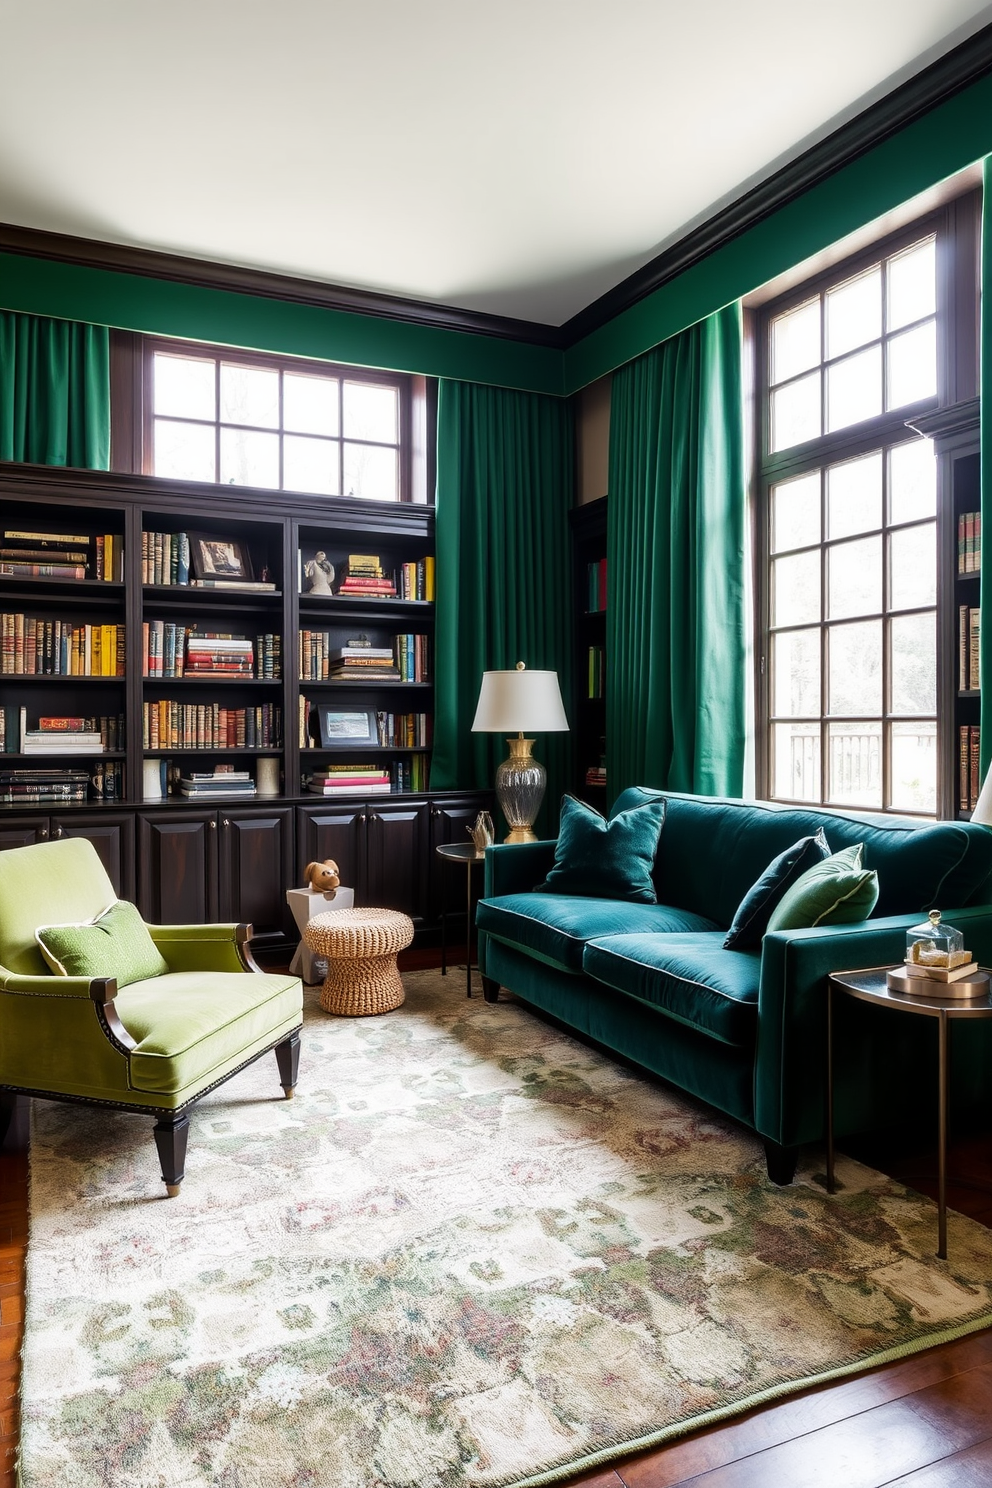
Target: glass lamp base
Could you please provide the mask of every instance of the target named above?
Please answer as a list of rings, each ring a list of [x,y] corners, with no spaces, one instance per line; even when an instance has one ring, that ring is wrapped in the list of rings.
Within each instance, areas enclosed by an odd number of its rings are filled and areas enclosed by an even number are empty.
[[[510,757],[499,765],[496,773],[495,788],[497,800],[511,830],[504,840],[509,844],[538,840],[533,830],[533,823],[541,806],[546,786],[546,769],[531,755],[534,739],[509,738]]]

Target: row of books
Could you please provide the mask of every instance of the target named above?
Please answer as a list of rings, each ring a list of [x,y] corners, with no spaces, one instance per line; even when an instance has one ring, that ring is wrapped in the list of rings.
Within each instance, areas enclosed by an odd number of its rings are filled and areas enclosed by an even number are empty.
[[[118,534],[84,534],[49,531],[31,531],[12,528],[3,530],[3,539],[0,545],[0,576],[73,580],[97,579],[101,581],[120,582],[123,577],[123,540]]]
[[[587,697],[592,698],[603,698],[605,690],[605,648],[600,645],[588,647]]]
[[[961,605],[959,609],[958,660],[959,676],[958,685],[959,691],[976,691],[980,689],[980,630],[981,614],[980,607]]]
[[[142,584],[165,585],[188,585],[190,581],[190,546],[187,532],[175,533],[143,531],[141,539]]]
[[[363,638],[350,640],[346,645],[336,645],[334,632],[301,630],[298,636],[300,664],[299,675],[301,681],[354,681],[368,683],[387,681],[426,681],[428,674],[428,639],[426,635],[404,634],[395,636],[391,645],[375,646]]]
[[[435,602],[435,560],[432,555],[426,558],[401,564],[396,574],[396,588],[398,597],[404,600]]]
[[[963,575],[979,573],[981,564],[981,512],[967,512],[959,515],[957,532],[958,552],[958,574]]]
[[[147,749],[258,748],[277,749],[282,747],[282,708],[268,703],[253,707],[229,708],[216,703],[192,704],[163,699],[143,704],[143,747]]]
[[[0,803],[15,805],[48,804],[53,805],[81,803],[91,800],[120,800],[123,795],[123,761],[100,761],[89,768],[33,768],[0,770]]]
[[[197,588],[255,592],[274,592],[277,584],[266,578],[253,579],[250,559],[238,544],[222,538],[196,537],[196,551],[192,549],[190,535],[185,532],[144,531],[141,542],[142,584],[162,586],[189,586]]]
[[[201,675],[255,677],[264,680],[277,679],[281,674],[281,637],[275,633],[266,633],[253,638],[226,633],[197,631],[177,623],[154,620],[144,622],[142,628],[142,673],[144,677],[173,679]]]
[[[125,674],[125,626],[121,624],[90,624],[74,625],[69,621],[47,620],[17,612],[3,612],[0,616],[0,672],[5,675],[98,676],[119,677]]]
[[[229,801],[255,798],[256,786],[250,772],[219,765],[210,772],[192,772],[187,776],[179,776],[179,791],[182,796],[192,800]]]
[[[959,807],[961,811],[973,811],[977,804],[980,788],[980,727],[967,725],[959,727]]]
[[[386,712],[376,712],[376,718],[379,746],[387,748],[429,748],[432,741],[432,715],[423,712],[398,714]]]
[[[605,557],[587,564],[587,597],[586,608],[589,613],[596,613],[605,611],[607,604],[607,561]]]

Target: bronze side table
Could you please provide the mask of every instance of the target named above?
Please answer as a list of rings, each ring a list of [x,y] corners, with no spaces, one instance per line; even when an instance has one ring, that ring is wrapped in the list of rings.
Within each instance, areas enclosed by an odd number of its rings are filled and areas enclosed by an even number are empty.
[[[938,1240],[937,1257],[944,1260],[947,1255],[946,1181],[949,1089],[949,1024],[956,1019],[992,1018],[992,992],[986,992],[984,996],[966,999],[947,998],[937,991],[911,995],[888,988],[886,978],[890,966],[834,973],[827,981],[827,1151],[826,1165],[827,1191],[834,1194],[833,996],[837,992],[894,1012],[936,1018],[938,1023]]]
[[[437,854],[447,863],[463,863],[466,867],[466,904],[467,912],[466,935],[466,996],[471,997],[473,907],[472,880],[473,870],[485,863],[485,853],[478,853],[473,843],[460,844],[439,844],[436,848]],[[447,975],[446,942],[447,906],[442,909],[442,975]]]

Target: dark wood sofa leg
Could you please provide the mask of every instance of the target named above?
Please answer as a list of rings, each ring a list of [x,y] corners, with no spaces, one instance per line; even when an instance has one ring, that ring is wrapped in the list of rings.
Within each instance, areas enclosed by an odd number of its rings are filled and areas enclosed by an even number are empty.
[[[482,981],[484,998],[487,1003],[494,1004],[499,1000],[500,983],[496,980],[482,975],[481,979]]]
[[[274,1048],[281,1082],[286,1099],[292,1099],[298,1076],[300,1049],[300,1035],[299,1030]]]
[[[160,1118],[155,1124],[154,1134],[164,1181],[170,1198],[178,1195],[183,1180],[189,1128],[189,1116],[185,1114]]]
[[[764,1143],[768,1176],[771,1182],[779,1186],[786,1186],[792,1183],[795,1175],[800,1149],[796,1147],[784,1147],[765,1138]]]

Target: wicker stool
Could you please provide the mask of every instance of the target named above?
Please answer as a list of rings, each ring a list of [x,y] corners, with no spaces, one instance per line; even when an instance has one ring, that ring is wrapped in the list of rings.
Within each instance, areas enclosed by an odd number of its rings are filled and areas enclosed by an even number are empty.
[[[413,923],[405,914],[386,909],[354,909],[317,914],[306,925],[303,938],[311,951],[327,958],[327,973],[320,996],[321,1008],[331,1013],[352,1016],[373,1015],[401,1006],[405,993],[396,962],[397,952],[409,944],[413,937]]]

